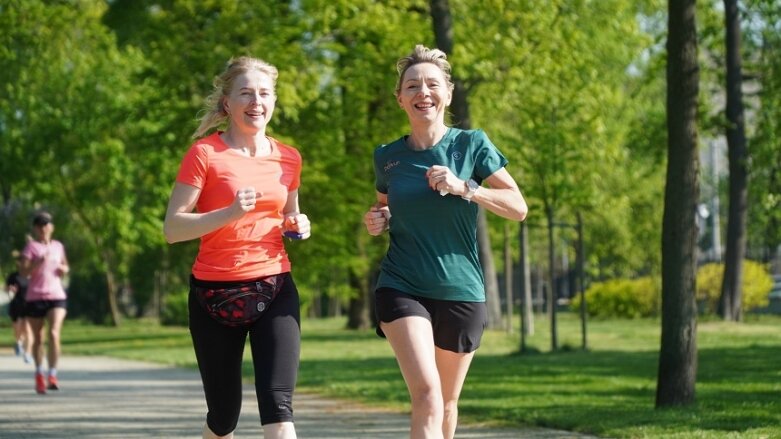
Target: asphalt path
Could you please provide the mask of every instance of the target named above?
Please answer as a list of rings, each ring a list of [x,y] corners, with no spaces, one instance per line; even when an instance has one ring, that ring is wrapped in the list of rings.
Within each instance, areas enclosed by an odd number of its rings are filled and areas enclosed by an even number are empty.
[[[170,439],[199,438],[206,410],[198,371],[143,362],[122,360],[105,357],[86,357],[64,356],[58,369],[61,390],[39,395],[34,392],[34,368],[5,348],[0,351],[0,438],[79,438],[124,439],[147,438]],[[313,395],[297,393],[294,400],[297,436],[303,439],[363,438],[368,439],[403,439],[408,437],[408,415],[365,407],[359,404],[328,399]],[[544,429],[502,429],[460,424],[455,438],[503,439],[508,438],[556,439],[588,437],[570,432]],[[245,385],[242,413],[234,436],[238,438],[263,438],[253,386]]]

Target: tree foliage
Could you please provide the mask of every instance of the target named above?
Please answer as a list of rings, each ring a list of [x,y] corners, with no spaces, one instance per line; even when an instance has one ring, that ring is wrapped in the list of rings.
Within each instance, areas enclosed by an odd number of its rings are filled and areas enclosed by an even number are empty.
[[[406,133],[408,121],[393,97],[395,61],[419,43],[435,46],[427,0],[298,0],[294,1],[162,0],[67,1],[9,0],[0,5],[5,24],[0,32],[0,188],[3,203],[0,218],[0,267],[9,269],[8,250],[23,245],[31,211],[44,206],[55,213],[58,237],[65,242],[73,268],[71,291],[74,313],[117,322],[121,314],[145,313],[160,305],[162,295],[184,290],[198,242],[166,245],[160,232],[167,199],[212,81],[230,57],[247,54],[264,59],[279,67],[278,105],[268,133],[300,149],[304,159],[301,207],[314,223],[312,240],[287,243],[305,306],[316,307],[323,297],[364,303],[388,238],[371,238],[364,232],[360,216],[375,201],[371,150]],[[530,203],[530,226],[543,226],[546,205],[554,215],[547,220],[570,224],[578,211],[584,215],[589,274],[596,279],[658,273],[660,264],[661,210],[666,142],[663,83],[665,15],[660,0],[546,1],[536,4],[520,0],[450,0],[456,44],[450,59],[469,92],[472,126],[485,129],[510,161],[508,167]],[[761,83],[752,115],[749,173],[756,183],[751,192],[750,236],[769,245],[781,239],[778,199],[778,83],[778,2],[754,0],[745,3],[756,23],[748,34],[751,61],[745,69]],[[531,227],[531,263],[544,267],[549,264],[539,227]],[[496,255],[503,221],[489,217]],[[555,230],[560,239],[573,240],[569,227]],[[355,326],[367,325],[363,314]]]

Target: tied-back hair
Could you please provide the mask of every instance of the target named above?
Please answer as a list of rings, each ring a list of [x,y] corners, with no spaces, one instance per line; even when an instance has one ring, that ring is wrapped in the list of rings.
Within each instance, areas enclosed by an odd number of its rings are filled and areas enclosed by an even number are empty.
[[[194,133],[192,137],[197,138],[202,136],[211,129],[224,123],[229,118],[223,104],[223,98],[228,96],[232,90],[235,79],[240,75],[247,72],[255,70],[265,74],[271,78],[273,87],[275,87],[278,74],[277,68],[270,64],[260,59],[246,56],[235,58],[231,58],[228,62],[224,71],[213,79],[213,91],[205,100],[203,115],[199,117],[200,125]]]
[[[451,79],[451,68],[450,64],[447,60],[447,56],[442,50],[436,49],[430,49],[422,45],[418,44],[410,54],[399,59],[396,64],[398,75],[395,91],[395,95],[398,97],[400,93],[402,80],[407,70],[414,65],[424,63],[430,63],[436,65],[443,73],[445,79],[451,92],[453,91],[454,85]]]

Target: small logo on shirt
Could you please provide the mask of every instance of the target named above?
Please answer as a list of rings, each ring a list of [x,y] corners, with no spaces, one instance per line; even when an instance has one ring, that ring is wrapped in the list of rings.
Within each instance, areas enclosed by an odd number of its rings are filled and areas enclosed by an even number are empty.
[[[398,161],[392,161],[386,162],[384,168],[385,173],[394,167],[400,164],[400,161],[396,160]]]
[[[452,153],[452,159],[458,161],[456,160],[461,160],[463,156],[462,155],[460,152],[456,151]]]

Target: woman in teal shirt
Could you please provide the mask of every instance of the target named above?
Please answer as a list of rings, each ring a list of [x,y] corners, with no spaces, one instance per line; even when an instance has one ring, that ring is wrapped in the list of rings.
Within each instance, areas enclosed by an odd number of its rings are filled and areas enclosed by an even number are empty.
[[[484,282],[479,260],[476,235],[478,206],[511,220],[521,221],[526,217],[527,205],[516,183],[505,168],[507,161],[482,130],[462,130],[445,125],[445,112],[452,99],[453,84],[450,77],[450,66],[443,51],[418,45],[411,54],[397,62],[399,77],[395,94],[400,106],[408,115],[411,133],[377,148],[374,154],[377,202],[363,217],[369,234],[376,236],[389,229],[390,246],[381,266],[375,293],[378,334],[389,339],[411,396],[411,438],[453,438],[457,423],[457,403],[468,369],[481,338],[486,322]]]

